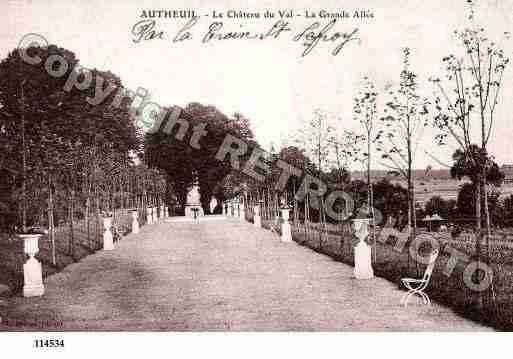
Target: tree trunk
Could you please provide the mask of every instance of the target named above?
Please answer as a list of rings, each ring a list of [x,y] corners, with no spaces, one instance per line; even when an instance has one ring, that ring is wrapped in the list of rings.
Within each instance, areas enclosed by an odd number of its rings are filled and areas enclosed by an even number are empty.
[[[49,188],[48,207],[48,216],[49,234],[51,246],[51,250],[52,264],[56,267],[56,258],[55,237],[54,214],[53,191],[53,184],[50,176],[49,181],[49,185],[48,190]]]
[[[310,198],[309,194],[306,195],[305,210],[305,242],[308,242],[309,236],[309,228],[310,216],[309,212],[310,206],[310,202],[309,198]]]
[[[410,180],[408,176],[407,183],[407,188],[408,186],[407,193],[407,207],[408,205],[407,214],[407,228],[409,232],[409,242],[411,243],[412,236],[411,231],[411,208],[410,204],[411,200],[411,193],[409,189],[410,185],[409,186]],[[407,271],[409,271],[410,263],[410,256],[408,253],[407,258]],[[408,246],[410,245],[409,243]]]
[[[319,206],[319,211],[318,209],[319,217],[319,226],[318,230],[319,236],[319,251],[322,251],[322,247],[323,235],[322,237],[323,231],[324,222],[323,219],[323,200],[322,196],[319,196],[318,200]]]
[[[485,236],[486,256],[485,261],[488,265],[489,263],[489,238],[491,235],[491,224],[488,199],[487,186],[486,177],[483,181],[483,185],[481,190],[482,192],[482,196],[484,199],[485,224],[486,228]]]
[[[95,249],[100,248],[101,248],[100,229],[100,225],[99,227],[100,221],[100,200],[98,190],[98,185],[95,181],[94,189],[95,205],[95,239],[98,238],[98,243]]]
[[[24,104],[24,98],[23,87],[21,87],[22,103],[21,127],[22,131],[22,175],[22,229],[24,233],[27,228],[27,193],[26,189],[27,167],[27,149],[25,135],[25,120],[24,111],[25,113]]]
[[[84,220],[85,220],[87,240],[88,246],[90,242],[90,191],[88,191],[86,199],[85,211]]]
[[[293,199],[294,203],[294,222],[296,229],[298,229],[300,224],[299,208],[299,204],[296,198],[296,194],[295,185],[294,186],[294,195]]]
[[[485,223],[486,228],[485,237],[486,255],[485,262],[489,267],[490,263],[490,248],[491,226],[491,222],[490,217],[488,197],[487,184],[486,175],[483,179],[483,184],[482,191],[484,199]],[[487,294],[491,294],[493,300],[494,298],[495,300],[493,281],[492,281],[490,289],[492,290]],[[490,299],[488,295],[487,300]]]
[[[409,199],[408,202],[408,222],[409,228],[411,231],[411,236],[412,240],[415,238],[416,234],[415,211],[413,200],[414,200],[413,185],[412,186],[411,174],[409,175],[408,194]],[[419,264],[417,260],[415,260],[415,268],[417,276],[419,276]]]
[[[476,226],[476,250],[477,271],[478,273],[480,268],[481,254],[481,249],[482,227],[482,222],[481,199],[482,195],[481,192],[482,182],[481,175],[479,175],[475,187],[475,204]],[[477,292],[477,307],[480,308],[482,307],[482,299],[481,292]]]
[[[70,256],[71,256],[73,260],[75,260],[74,231],[74,213],[73,215],[74,209],[74,190],[72,190],[70,194],[69,202],[69,218],[70,224],[69,222],[70,230],[70,235],[69,250]]]
[[[412,148],[410,126],[410,118],[407,114],[407,122],[408,126],[407,133],[407,158],[408,162],[407,175],[407,186],[408,208],[408,228],[410,231],[410,243],[414,239],[416,235],[416,231],[415,214],[413,190],[413,178],[412,169],[413,163]],[[417,276],[419,276],[419,268],[417,260],[415,260],[415,267]]]

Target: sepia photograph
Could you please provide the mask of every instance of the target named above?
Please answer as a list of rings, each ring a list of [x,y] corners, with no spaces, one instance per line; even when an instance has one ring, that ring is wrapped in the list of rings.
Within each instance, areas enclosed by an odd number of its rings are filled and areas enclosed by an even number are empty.
[[[513,53],[513,2],[493,0],[308,1],[162,0],[1,0],[0,11],[0,343],[14,335],[27,335],[32,349],[55,350],[66,348],[66,333],[229,333],[358,333],[369,340],[365,333],[408,332],[513,332],[513,157],[512,153]]]

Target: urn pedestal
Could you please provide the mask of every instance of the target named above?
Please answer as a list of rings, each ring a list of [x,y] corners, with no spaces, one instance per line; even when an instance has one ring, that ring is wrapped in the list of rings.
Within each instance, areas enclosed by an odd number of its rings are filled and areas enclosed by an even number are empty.
[[[240,205],[239,217],[240,221],[245,221],[245,209],[243,204]]]
[[[258,205],[254,206],[254,227],[261,228],[261,222],[260,211],[260,207],[261,206]]]
[[[281,228],[282,230],[281,241],[284,242],[292,242],[291,229],[291,227],[289,221],[289,216],[290,208],[286,207],[281,209],[283,221]]]
[[[35,257],[39,250],[38,244],[39,238],[43,235],[39,234],[26,234],[18,236],[24,241],[24,253],[30,257],[23,266],[24,277],[23,296],[28,297],[42,296],[44,293],[44,287],[42,277],[42,267],[40,262]]]
[[[165,206],[164,209],[164,218],[168,218],[169,216],[169,210],[168,206]]]
[[[157,223],[158,221],[158,215],[157,211],[158,211],[157,207],[153,207],[152,210],[152,223]]]
[[[371,247],[365,241],[369,235],[369,227],[370,219],[354,219],[353,222],[355,234],[359,241],[354,250],[354,263],[355,261],[354,274],[355,278],[360,279],[369,279],[374,277],[372,265],[372,254]]]
[[[131,216],[132,214],[132,233],[139,233],[139,227],[138,216],[138,212],[137,210],[133,210]]]
[[[153,222],[152,208],[150,207],[148,207],[147,210],[147,224],[152,224]]]
[[[160,220],[163,220],[165,216],[165,211],[164,206],[160,206]]]
[[[103,234],[103,250],[114,250],[114,248],[113,235],[111,231],[112,221],[112,217],[107,217],[103,218],[103,223],[105,230]]]

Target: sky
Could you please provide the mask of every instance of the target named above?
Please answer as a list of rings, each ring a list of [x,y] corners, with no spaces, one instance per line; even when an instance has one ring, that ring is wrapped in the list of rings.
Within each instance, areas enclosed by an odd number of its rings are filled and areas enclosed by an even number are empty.
[[[214,105],[228,115],[239,111],[249,118],[258,141],[266,148],[271,144],[291,143],[294,135],[304,122],[312,118],[314,110],[318,108],[327,112],[339,128],[360,131],[362,127],[353,119],[352,101],[362,77],[367,74],[374,81],[380,93],[389,85],[397,84],[401,67],[401,49],[407,46],[412,49],[412,68],[418,75],[421,94],[430,95],[434,89],[427,78],[442,75],[442,57],[459,49],[453,33],[467,24],[466,1],[418,0],[272,1],[126,0],[98,1],[59,0],[25,1],[3,0],[0,5],[0,58],[4,58],[26,33],[39,33],[50,42],[73,51],[85,67],[111,71],[119,75],[125,87],[135,89],[142,86],[151,93],[152,100],[162,105],[185,105],[191,101]],[[230,9],[251,12],[270,10],[291,9],[297,14],[290,22],[293,34],[299,33],[315,20],[305,18],[305,9],[314,14],[324,9],[332,12],[366,10],[373,12],[372,19],[346,19],[338,21],[334,29],[345,33],[358,27],[360,42],[349,43],[336,57],[330,54],[335,44],[320,43],[308,56],[302,57],[303,45],[290,39],[294,35],[286,34],[279,39],[262,41],[240,40],[218,41],[202,44],[201,38],[213,20],[212,11],[222,12]],[[164,39],[134,43],[131,28],[139,21],[142,10],[191,9],[202,15],[191,32],[192,40],[173,44],[172,37],[187,23],[188,19],[157,19],[157,25],[164,33]],[[498,107],[496,125],[489,148],[499,164],[513,163],[513,156],[509,148],[513,130],[510,110],[513,97],[513,70],[509,67],[504,76],[504,83]],[[483,24],[491,38],[500,39],[503,31],[513,32],[513,2],[488,0],[479,2],[476,11],[479,23]],[[436,131],[429,129],[424,132],[415,161],[415,168],[441,167],[432,157],[448,163],[455,147],[437,147],[433,139]],[[266,31],[277,19],[222,19],[226,30]],[[507,55],[513,53],[513,43],[507,42],[502,45]],[[329,20],[319,19],[324,25]]]

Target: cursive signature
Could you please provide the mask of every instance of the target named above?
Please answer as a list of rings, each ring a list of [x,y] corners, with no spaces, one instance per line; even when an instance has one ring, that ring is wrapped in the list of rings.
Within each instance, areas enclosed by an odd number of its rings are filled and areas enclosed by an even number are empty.
[[[307,55],[318,45],[321,40],[324,42],[333,42],[340,41],[337,46],[333,50],[331,55],[337,56],[345,45],[352,41],[357,41],[361,40],[357,37],[358,29],[357,27],[351,32],[348,33],[344,32],[336,32],[329,34],[336,22],[335,18],[319,31],[315,31],[322,25],[318,22],[315,22],[309,26],[302,32],[293,37],[293,41],[304,41],[303,46],[304,44],[305,49],[302,54],[303,57]]]

